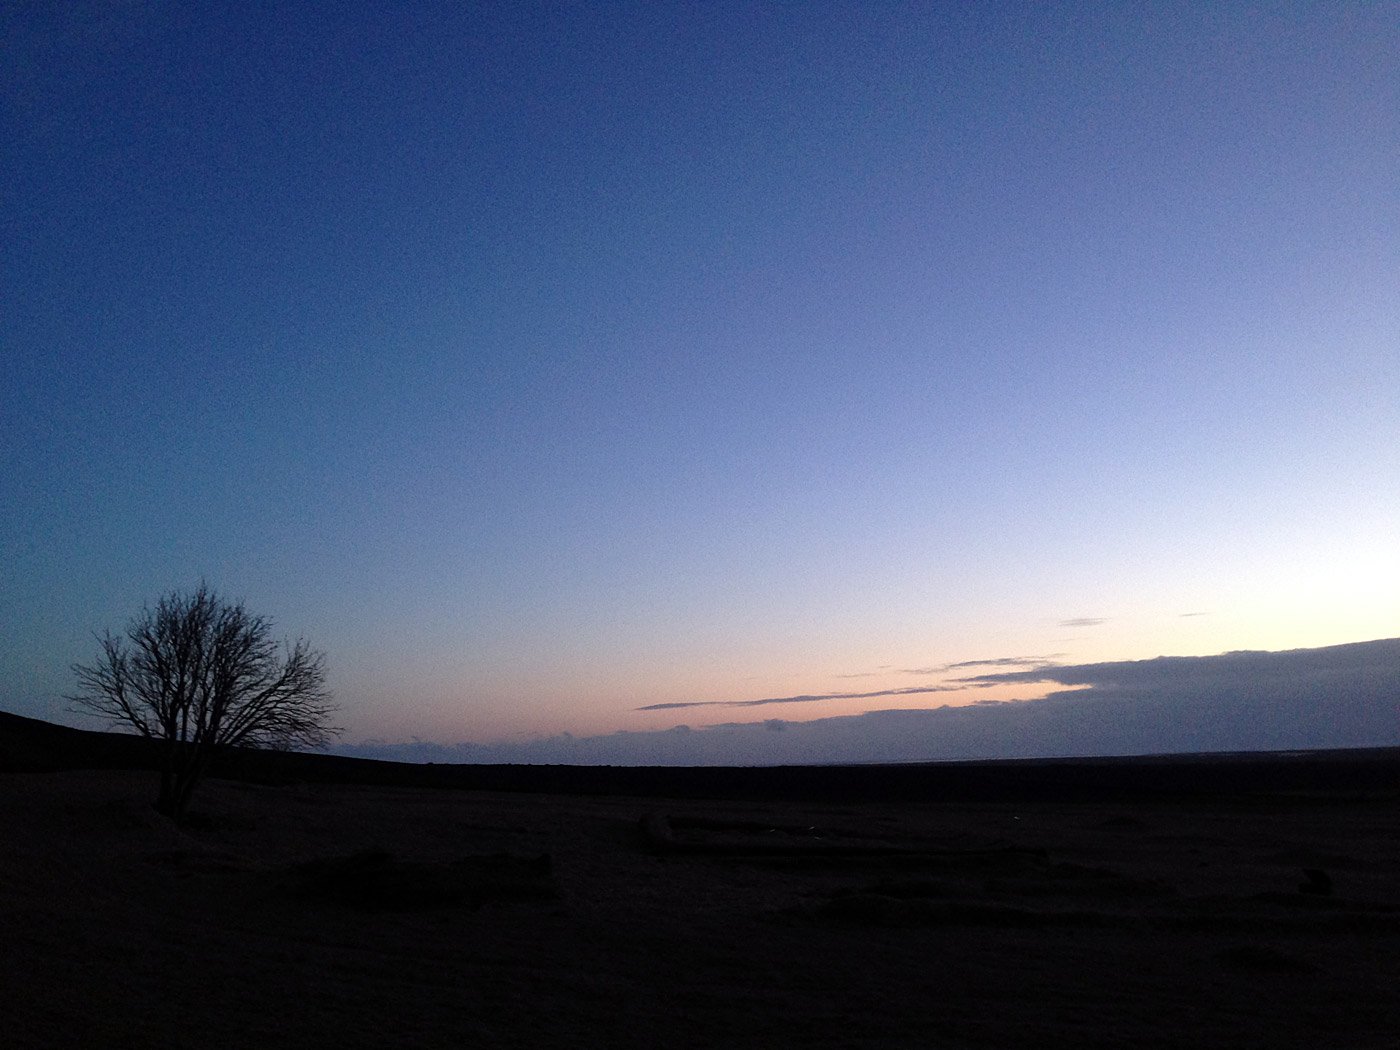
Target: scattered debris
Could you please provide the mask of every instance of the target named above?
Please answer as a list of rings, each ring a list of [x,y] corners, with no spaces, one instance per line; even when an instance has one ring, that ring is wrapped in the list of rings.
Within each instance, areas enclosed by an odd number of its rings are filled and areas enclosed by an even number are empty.
[[[1330,896],[1333,891],[1333,885],[1331,877],[1323,869],[1306,868],[1302,870],[1306,880],[1299,885],[1299,892],[1313,895]]]
[[[1312,963],[1292,956],[1268,946],[1253,944],[1244,944],[1230,947],[1214,953],[1213,958],[1231,969],[1279,974],[1289,973],[1308,974],[1319,972],[1320,968]]]
[[[662,855],[685,855],[787,858],[912,858],[933,857],[966,858],[1025,856],[1044,859],[1044,849],[1013,846],[1003,842],[948,845],[918,840],[891,841],[824,830],[805,825],[790,826],[666,817],[653,812],[641,816],[638,826],[646,849]]]
[[[368,850],[342,858],[320,859],[294,867],[285,889],[293,898],[321,900],[368,911],[414,911],[447,908],[476,908],[489,901],[554,899],[557,895],[552,879],[552,862],[548,853],[529,858],[504,854],[465,857],[443,863],[397,859],[385,850]]]

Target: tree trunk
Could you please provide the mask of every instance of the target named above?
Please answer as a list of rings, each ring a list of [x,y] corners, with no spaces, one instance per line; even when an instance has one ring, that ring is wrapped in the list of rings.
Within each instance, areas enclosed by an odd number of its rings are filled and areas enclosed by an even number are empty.
[[[176,750],[179,745],[173,740],[163,741],[160,759],[160,786],[158,796],[153,805],[157,812],[170,817],[178,819],[177,802],[177,783],[178,779]]]
[[[176,806],[176,796],[175,779],[173,771],[167,768],[162,770],[159,794],[153,805],[156,811],[164,815],[178,820],[178,814]]]
[[[153,808],[178,823],[182,821],[195,785],[202,773],[205,764],[203,748],[198,745],[174,740],[166,750],[162,764],[160,790]]]

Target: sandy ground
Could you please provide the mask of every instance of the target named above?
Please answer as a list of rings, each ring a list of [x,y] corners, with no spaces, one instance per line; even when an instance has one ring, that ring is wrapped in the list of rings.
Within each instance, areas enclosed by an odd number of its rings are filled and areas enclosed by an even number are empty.
[[[485,1047],[1397,1047],[1400,1034],[1400,800],[1269,799],[1206,804],[806,804],[524,795],[325,785],[269,787],[210,780],[198,792],[189,826],[178,829],[149,810],[154,777],[141,771],[0,775],[0,1044],[10,1048]],[[342,892],[343,859],[372,849],[393,877],[378,896]],[[519,877],[476,860],[496,854],[522,858]],[[1302,892],[1306,868],[1327,873],[1331,893]],[[465,879],[466,898],[433,898],[443,880]],[[548,853],[548,874],[529,864]]]

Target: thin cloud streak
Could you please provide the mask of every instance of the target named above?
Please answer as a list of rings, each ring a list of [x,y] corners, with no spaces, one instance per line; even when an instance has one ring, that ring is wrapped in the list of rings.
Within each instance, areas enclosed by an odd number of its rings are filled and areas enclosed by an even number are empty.
[[[1063,620],[1059,622],[1058,626],[1063,627],[1088,627],[1097,626],[1107,622],[1106,618],[1082,617]]]
[[[983,687],[980,682],[969,685],[943,685],[896,688],[864,693],[837,693],[804,695],[743,701],[705,701],[662,703],[635,708],[634,711],[653,711],[708,707],[725,707],[746,708],[777,704],[802,703],[840,699],[864,699],[893,696],[962,691],[966,689]]]
[[[942,674],[955,670],[960,670],[975,667],[1014,667],[1037,668],[1054,665],[1057,658],[1065,654],[1057,653],[1047,656],[1005,657],[964,661],[923,668],[914,668],[902,669],[900,673],[926,675]]]

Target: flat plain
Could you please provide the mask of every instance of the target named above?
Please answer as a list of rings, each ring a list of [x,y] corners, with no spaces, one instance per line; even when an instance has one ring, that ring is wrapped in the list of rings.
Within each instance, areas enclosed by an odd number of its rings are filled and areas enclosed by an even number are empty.
[[[137,768],[0,773],[0,1043],[19,1048],[452,1047],[1395,1047],[1400,1041],[1400,798],[1393,792],[1239,792],[1206,798],[861,801],[512,792],[369,784],[207,780],[182,827],[153,813],[154,774]]]

